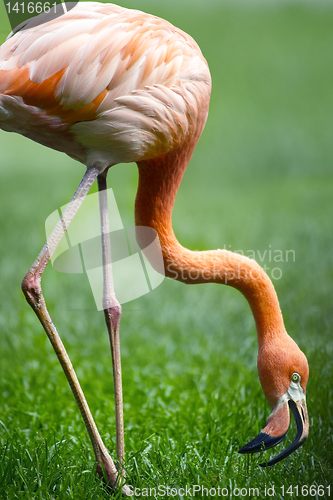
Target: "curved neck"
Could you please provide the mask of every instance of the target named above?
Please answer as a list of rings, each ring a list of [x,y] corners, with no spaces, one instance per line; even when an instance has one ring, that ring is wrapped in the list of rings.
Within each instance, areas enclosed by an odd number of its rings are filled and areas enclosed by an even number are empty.
[[[191,148],[185,146],[161,158],[138,163],[139,171],[139,183],[135,207],[135,220],[136,226],[149,226],[157,231],[159,238],[164,261],[166,276],[188,284],[209,283],[219,283],[231,286],[239,290],[246,298],[252,310],[256,325],[258,337],[259,347],[274,337],[286,335],[278,300],[273,284],[261,267],[253,260],[241,255],[225,250],[219,250],[195,252],[182,247],[174,235],[171,221],[172,211],[176,194],[192,152]]]

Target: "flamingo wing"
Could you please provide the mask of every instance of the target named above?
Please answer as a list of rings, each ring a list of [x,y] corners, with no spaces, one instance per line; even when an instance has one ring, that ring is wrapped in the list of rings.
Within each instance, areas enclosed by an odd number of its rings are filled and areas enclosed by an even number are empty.
[[[44,128],[38,138],[38,130],[41,124],[49,123],[59,130],[59,135],[68,132],[82,151],[79,158],[71,153],[71,146],[46,145],[63,150],[85,163],[92,163],[97,155],[112,164],[122,161],[136,161],[163,154],[182,141],[189,129],[189,115],[193,121],[199,109],[200,96],[210,91],[210,77],[208,68],[199,48],[191,37],[162,19],[137,11],[125,9],[114,5],[85,2],[78,5],[62,16],[48,21],[44,13],[41,17],[43,23],[35,26],[36,18],[30,21],[24,30],[17,32],[4,43],[0,50],[0,127],[19,132],[43,143]],[[20,130],[23,119],[16,113],[31,114],[37,121],[32,135],[27,116],[26,130]]]

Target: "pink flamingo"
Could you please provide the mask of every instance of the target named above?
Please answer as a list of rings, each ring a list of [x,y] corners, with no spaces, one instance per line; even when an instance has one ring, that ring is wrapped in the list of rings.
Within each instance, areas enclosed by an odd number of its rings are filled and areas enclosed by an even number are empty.
[[[274,446],[284,438],[289,426],[289,405],[297,422],[297,435],[292,444],[265,465],[273,465],[302,445],[308,434],[309,424],[305,399],[308,370],[306,357],[286,332],[276,293],[270,279],[255,261],[226,250],[194,252],[181,246],[173,233],[171,219],[173,205],[182,177],[206,122],[211,86],[209,69],[200,49],[191,37],[162,19],[134,10],[124,9],[113,4],[81,3],[65,14],[54,19],[47,13],[27,22],[23,29],[9,37],[0,50],[0,126],[3,130],[17,132],[37,142],[63,152],[86,165],[87,169],[64,214],[22,282],[23,292],[47,333],[66,375],[79,407],[93,446],[99,471],[103,468],[109,483],[113,485],[122,478],[124,454],[119,328],[121,309],[114,292],[111,272],[104,268],[104,311],[111,344],[114,374],[117,436],[117,455],[119,463],[119,473],[100,436],[68,356],[47,310],[41,288],[41,276],[63,235],[96,178],[99,187],[104,263],[110,258],[110,242],[106,236],[108,224],[105,193],[108,168],[120,162],[136,162],[139,170],[139,183],[135,206],[136,226],[149,226],[157,231],[164,260],[166,276],[188,283],[212,282],[226,284],[239,290],[248,300],[255,320],[259,347],[258,370],[261,384],[272,410],[265,427],[257,437],[241,449],[239,453],[250,453]],[[123,494],[129,494],[128,487],[123,484]]]

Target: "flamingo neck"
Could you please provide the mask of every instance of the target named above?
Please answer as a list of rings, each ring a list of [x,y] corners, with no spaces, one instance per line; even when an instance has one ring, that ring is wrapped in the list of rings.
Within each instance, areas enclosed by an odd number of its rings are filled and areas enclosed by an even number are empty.
[[[278,337],[284,338],[287,334],[285,330],[277,296],[272,282],[260,266],[253,260],[241,255],[225,250],[199,251],[192,251],[182,246],[175,237],[172,227],[171,217],[176,194],[193,149],[186,146],[170,153],[162,158],[150,160],[138,163],[139,171],[139,182],[135,208],[135,220],[136,226],[149,226],[157,231],[163,256],[166,276],[187,284],[210,283],[220,283],[234,287],[244,295],[249,303],[255,320],[258,336],[259,348],[266,343],[276,341]]]

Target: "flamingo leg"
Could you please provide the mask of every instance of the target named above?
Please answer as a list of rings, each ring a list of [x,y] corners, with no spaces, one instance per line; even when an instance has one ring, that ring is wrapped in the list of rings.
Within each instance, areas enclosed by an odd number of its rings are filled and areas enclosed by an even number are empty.
[[[39,319],[55,351],[69,383],[81,413],[91,441],[97,462],[97,470],[101,475],[103,468],[109,482],[112,486],[118,484],[120,478],[117,469],[102,440],[95,423],[82,390],[69,357],[47,310],[41,287],[41,278],[46,266],[61,240],[83,201],[100,172],[96,167],[89,167],[64,212],[37,258],[22,281],[22,289],[28,302]],[[125,484],[122,489],[125,496],[129,492],[128,488]]]
[[[115,295],[112,271],[111,248],[107,194],[106,171],[98,176],[99,201],[100,209],[101,226],[103,267],[103,305],[106,323],[109,335],[113,368],[113,372],[115,403],[116,424],[117,456],[120,471],[125,478],[125,472],[123,468],[125,455],[124,448],[123,398],[122,391],[121,363],[119,330],[122,308]]]

